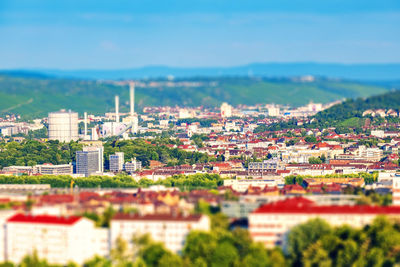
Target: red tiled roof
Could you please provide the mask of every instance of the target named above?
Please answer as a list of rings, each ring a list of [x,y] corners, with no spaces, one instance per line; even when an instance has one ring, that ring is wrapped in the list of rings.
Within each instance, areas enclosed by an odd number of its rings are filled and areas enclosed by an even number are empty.
[[[118,213],[111,219],[114,220],[131,220],[136,221],[134,220],[149,221],[199,221],[202,215],[190,215],[186,216],[180,215],[160,214],[155,214],[141,215],[143,216],[136,214],[126,214]]]
[[[346,205],[340,205],[342,206],[335,205],[327,206],[323,205],[319,206],[312,201],[302,197],[292,198],[277,202],[263,205],[254,211],[253,213],[281,213],[288,214],[286,213],[301,214],[305,213],[310,214],[395,214],[400,215],[400,206],[379,206],[357,205],[352,206]]]
[[[38,215],[34,216],[32,215],[16,214],[7,220],[7,222],[24,223],[29,223],[48,224],[69,225],[73,225],[81,219],[81,217],[75,216],[64,217],[49,215]]]

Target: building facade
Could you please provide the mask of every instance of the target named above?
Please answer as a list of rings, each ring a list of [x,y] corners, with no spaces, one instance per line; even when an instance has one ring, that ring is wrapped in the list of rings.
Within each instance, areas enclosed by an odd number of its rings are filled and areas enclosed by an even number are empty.
[[[142,167],[142,163],[141,161],[137,161],[136,158],[135,158],[130,161],[131,162],[127,162],[124,164],[124,168],[127,173],[133,173],[137,170],[140,170]]]
[[[400,219],[400,206],[377,206],[355,205],[318,205],[314,202],[305,198],[297,197],[288,199],[267,204],[261,206],[249,215],[249,228],[250,234],[255,242],[260,242],[269,248],[279,245],[285,248],[287,241],[287,237],[291,229],[295,226],[306,222],[311,219],[320,218],[327,221],[333,226],[337,226],[347,224],[353,227],[361,227],[372,222],[378,215],[387,215],[385,216]]]
[[[119,236],[129,242],[135,234],[136,235],[150,234],[153,240],[164,243],[166,248],[174,252],[181,252],[183,248],[187,236],[191,230],[198,230],[209,231],[210,227],[210,222],[208,217],[204,215],[190,215],[186,216],[178,215],[143,215],[117,214],[111,221],[110,232],[111,230],[111,244],[113,245]]]
[[[53,175],[69,175],[73,173],[73,168],[72,164],[69,164],[55,165],[47,163],[48,164],[37,165],[33,167],[33,172],[34,174]]]
[[[107,256],[109,247],[108,245],[107,230],[101,229],[96,229],[93,222],[85,218],[73,216],[65,217],[46,215],[35,215],[16,214],[7,220],[5,228],[6,239],[5,250],[5,259],[18,264],[27,255],[31,255],[36,251],[39,258],[43,258],[52,264],[61,264],[65,265],[72,261],[82,265],[88,259],[96,255]]]
[[[112,172],[120,172],[123,170],[124,166],[124,153],[122,152],[117,152],[113,155],[110,155],[109,158],[109,170]]]
[[[102,174],[104,171],[104,162],[103,160],[104,148],[99,146],[97,147],[85,147],[84,146],[83,151],[77,151],[76,154],[76,173],[85,175],[85,177],[87,177],[94,174]]]

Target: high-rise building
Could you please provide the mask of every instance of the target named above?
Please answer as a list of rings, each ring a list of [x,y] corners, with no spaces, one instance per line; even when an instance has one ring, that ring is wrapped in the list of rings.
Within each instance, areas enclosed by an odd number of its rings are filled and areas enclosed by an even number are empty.
[[[58,140],[61,142],[70,142],[71,140],[75,141],[78,140],[78,113],[64,110],[61,110],[57,112],[51,112],[48,117],[49,129],[49,140]]]
[[[111,172],[119,172],[123,170],[124,164],[124,153],[122,152],[116,152],[114,155],[110,155],[109,158],[109,168]]]
[[[76,173],[79,174],[84,174],[86,178],[87,177],[94,174],[101,174],[104,172],[103,161],[103,157],[104,149],[101,145],[96,147],[85,147],[84,146],[83,151],[77,151],[76,154]]]
[[[232,106],[224,102],[221,106],[221,117],[225,117],[224,118],[228,117],[232,117]]]

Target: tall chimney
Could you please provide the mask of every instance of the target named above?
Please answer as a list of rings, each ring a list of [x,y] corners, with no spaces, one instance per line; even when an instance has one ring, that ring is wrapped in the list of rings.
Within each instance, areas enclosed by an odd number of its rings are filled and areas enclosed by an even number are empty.
[[[130,90],[130,116],[133,116],[134,114],[134,82],[130,82],[129,84]]]
[[[116,122],[119,122],[120,121],[119,116],[119,97],[117,94],[115,97],[115,108]]]
[[[87,134],[87,112],[84,112],[84,140],[86,138]]]

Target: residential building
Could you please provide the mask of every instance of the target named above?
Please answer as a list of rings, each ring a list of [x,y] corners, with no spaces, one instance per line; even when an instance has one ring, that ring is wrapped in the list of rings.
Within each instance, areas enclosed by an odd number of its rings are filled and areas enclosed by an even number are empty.
[[[113,155],[110,155],[109,158],[109,168],[111,172],[120,172],[123,170],[124,164],[124,153],[122,152],[117,152]]]
[[[186,215],[188,216],[181,215],[159,214],[146,215],[130,214],[116,214],[111,221],[111,244],[114,245],[117,238],[120,237],[129,241],[131,240],[134,235],[150,234],[153,240],[164,243],[167,249],[178,253],[182,251],[187,236],[191,230],[201,230],[206,231],[210,230],[210,221],[208,217],[204,215]]]
[[[133,173],[137,170],[140,170],[142,167],[142,163],[141,161],[137,161],[136,158],[132,158],[130,162],[126,162],[124,165],[124,167],[125,171],[129,173]]]
[[[263,243],[265,246],[270,248],[276,245],[286,247],[287,237],[291,228],[302,223],[304,223],[311,219],[318,218],[325,220],[334,226],[346,224],[356,227],[361,227],[372,222],[375,217],[379,215],[384,215],[400,219],[400,206],[388,206],[344,205],[318,205],[312,201],[302,197],[296,197],[267,204],[261,206],[249,215],[249,231],[254,241]]]
[[[224,186],[229,186],[234,190],[240,192],[244,192],[250,187],[259,187],[263,188],[266,186],[270,187],[274,187],[281,183],[282,178],[277,176],[275,180],[275,178],[267,179],[225,179],[224,182]]]
[[[68,175],[73,174],[73,168],[72,164],[52,165],[54,164],[49,163],[45,163],[45,164],[33,166],[33,172],[34,174],[53,175]]]
[[[8,219],[6,223],[6,241],[5,256],[6,260],[16,263],[20,262],[24,256],[31,254],[36,251],[39,257],[45,259],[52,264],[59,264],[66,265],[68,262],[73,261],[78,264],[82,264],[88,259],[96,255],[107,256],[109,248],[106,229],[96,229],[93,221],[82,217],[72,216],[66,217],[47,215],[35,215],[16,214]]]

